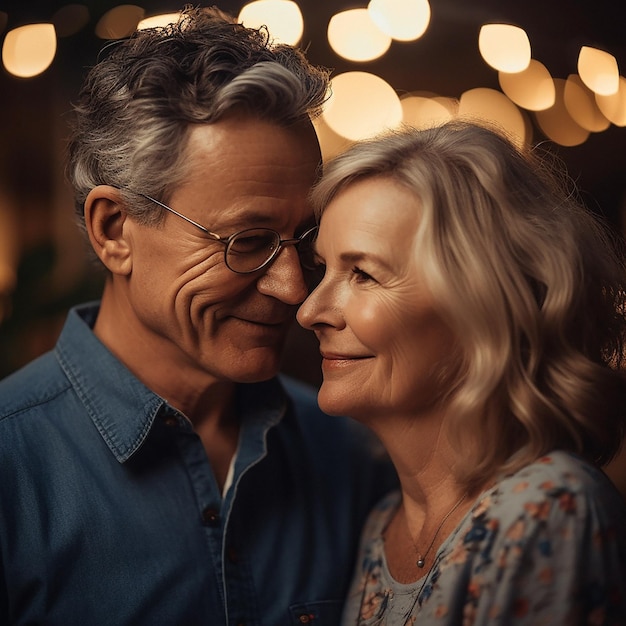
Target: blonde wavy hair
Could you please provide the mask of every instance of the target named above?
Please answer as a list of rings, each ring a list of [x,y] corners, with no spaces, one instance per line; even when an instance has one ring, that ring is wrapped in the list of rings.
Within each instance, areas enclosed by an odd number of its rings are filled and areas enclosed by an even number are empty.
[[[618,452],[626,427],[626,373],[623,368],[626,331],[625,264],[623,252],[609,227],[583,206],[564,171],[532,150],[522,151],[499,132],[473,123],[455,121],[432,129],[397,132],[358,144],[331,162],[310,196],[318,216],[339,191],[357,179],[381,176],[402,184],[418,198],[421,216],[416,242],[421,267],[438,308],[458,337],[462,354],[461,374],[446,396],[446,433],[458,452],[459,477],[469,486],[480,484],[501,472],[511,472],[557,448],[571,451],[602,466]]]

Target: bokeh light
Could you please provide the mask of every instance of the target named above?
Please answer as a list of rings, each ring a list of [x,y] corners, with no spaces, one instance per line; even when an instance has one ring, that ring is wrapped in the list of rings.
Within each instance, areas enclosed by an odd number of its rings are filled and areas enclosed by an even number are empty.
[[[2,48],[2,58],[5,69],[13,75],[24,78],[29,78],[41,74],[50,66],[56,54],[57,42],[55,29],[52,23],[30,24],[15,28],[7,33]]]
[[[588,46],[583,46],[579,52],[578,63],[578,72],[584,84],[594,92],[600,95],[611,95],[616,93],[619,87],[619,70],[615,57],[607,52]]]
[[[499,72],[498,77],[500,87],[510,100],[522,108],[533,111],[543,110],[553,106],[555,99],[555,91],[553,79],[548,70],[541,62],[531,59],[528,68],[520,72],[515,73]]]
[[[380,30],[370,17],[366,8],[358,8],[341,12],[333,15],[329,22],[327,32],[328,41],[332,49],[340,56],[349,60],[359,62],[371,61],[385,54],[391,45],[391,37]]]
[[[396,127],[402,122],[402,109],[399,98],[391,86],[379,76],[365,72],[354,71],[340,74],[333,78],[331,86],[332,93],[325,105],[322,113],[324,120],[335,133],[354,141],[370,137],[387,129]]]
[[[413,41],[421,37],[427,29],[431,19],[431,8],[428,0],[370,0],[367,9],[373,22],[385,33],[393,39],[400,41]]]
[[[488,65],[499,71],[513,73],[525,70],[529,65],[531,58],[531,47],[527,33],[520,27],[509,24],[492,23],[483,25],[480,30],[478,42],[480,54]]]
[[[291,0],[256,0],[245,5],[239,13],[238,20],[248,27],[255,28],[266,26],[274,43],[281,44],[297,45],[301,40],[304,30],[304,21],[299,6]]]

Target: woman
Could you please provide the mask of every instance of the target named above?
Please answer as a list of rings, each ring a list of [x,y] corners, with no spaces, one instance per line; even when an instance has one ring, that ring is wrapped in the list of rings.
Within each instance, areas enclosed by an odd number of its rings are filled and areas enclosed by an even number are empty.
[[[497,132],[458,121],[435,129],[397,133],[358,145],[332,162],[311,197],[321,218],[316,253],[325,269],[324,278],[298,311],[299,323],[317,334],[323,359],[323,382],[319,394],[320,407],[330,414],[346,414],[368,425],[386,446],[400,477],[401,493],[391,494],[373,510],[363,534],[358,565],[342,622],[347,625],[464,624],[626,624],[626,513],[620,495],[599,468],[617,454],[626,426],[626,378],[623,366],[626,325],[624,266],[608,233],[532,153],[522,153]]]

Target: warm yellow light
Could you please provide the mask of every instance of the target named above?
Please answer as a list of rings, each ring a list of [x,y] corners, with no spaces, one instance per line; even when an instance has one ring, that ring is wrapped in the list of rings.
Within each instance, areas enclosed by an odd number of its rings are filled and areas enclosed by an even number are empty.
[[[2,49],[2,58],[4,66],[9,73],[19,77],[29,78],[42,73],[50,66],[56,53],[57,43],[55,30],[53,25],[49,23],[39,23],[22,26],[9,31],[5,38]]]
[[[323,161],[326,162],[345,151],[355,142],[338,134],[330,128],[322,116],[318,116],[313,121],[313,125],[316,132],[319,143]]]
[[[408,125],[417,128],[428,128],[440,125],[451,119],[454,114],[446,104],[440,98],[428,97],[416,95],[410,95],[404,97],[400,100],[403,112],[403,122]]]
[[[176,12],[174,13],[167,13],[148,17],[141,20],[137,25],[137,30],[141,30],[158,27],[164,27],[170,24],[176,24],[180,17],[180,12]]]
[[[531,58],[531,48],[528,36],[522,28],[513,25],[493,23],[483,25],[480,30],[478,43],[480,52],[485,62],[495,69],[504,72],[513,73],[525,70],[529,65]]]
[[[274,43],[282,43],[292,45],[298,44],[302,38],[304,27],[303,17],[299,7],[296,3],[290,0],[257,0],[244,5],[239,14],[238,21],[251,28],[258,28],[266,26]]]
[[[534,115],[540,128],[548,138],[561,145],[566,146],[574,146],[582,144],[588,137],[590,133],[575,122],[567,110],[564,102],[565,80],[558,78],[554,78],[555,90],[555,104],[547,110],[539,111]]]
[[[586,46],[582,46],[578,58],[578,72],[584,84],[594,92],[600,95],[611,95],[616,93],[619,87],[619,72],[617,62],[614,56],[604,51]]]
[[[607,96],[595,95],[595,99],[599,109],[608,120],[615,125],[621,127],[626,126],[626,78],[620,76],[619,81],[619,87],[617,93]]]
[[[584,84],[579,76],[572,74],[567,79],[564,86],[564,105],[574,121],[583,128],[591,132],[599,132],[607,129],[611,122],[602,114],[597,105],[595,99],[595,94],[587,87]]]
[[[381,78],[373,74],[365,72],[354,71],[337,75],[331,82],[331,95],[324,107],[323,114],[324,120],[335,133],[354,141],[370,137],[384,130],[396,127],[402,122],[402,109],[399,98],[391,86]]]
[[[334,15],[329,22],[327,33],[329,43],[332,49],[340,56],[349,60],[359,62],[370,61],[383,55],[389,48],[391,44],[391,37],[381,31],[371,19],[366,8],[358,8],[341,12]]]
[[[521,147],[525,146],[528,140],[526,136],[526,125],[522,114],[515,104],[499,91],[487,88],[477,88],[466,91],[462,94],[459,101],[458,116],[466,119],[486,122],[492,126],[500,129],[517,144]]]
[[[401,41],[412,41],[421,37],[428,27],[431,15],[431,8],[428,0],[370,0],[367,9],[373,22],[385,33],[393,39]]]
[[[145,14],[144,9],[138,6],[125,4],[114,7],[105,13],[100,19],[96,25],[95,32],[98,37],[102,39],[121,39],[130,36],[136,29],[140,21],[144,18]]]
[[[538,61],[531,59],[528,68],[520,72],[514,73],[499,72],[498,76],[500,87],[510,100],[522,108],[533,111],[543,110],[553,106],[555,99],[555,91],[553,79],[546,67]]]

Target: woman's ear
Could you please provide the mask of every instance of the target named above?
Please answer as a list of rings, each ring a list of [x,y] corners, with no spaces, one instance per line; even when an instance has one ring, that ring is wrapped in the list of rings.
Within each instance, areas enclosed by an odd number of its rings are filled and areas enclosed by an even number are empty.
[[[91,244],[95,252],[105,266],[114,274],[126,275],[130,273],[132,266],[132,248],[127,227],[124,228],[127,216],[119,189],[108,185],[99,185],[92,189],[87,196],[84,207],[85,225]]]

